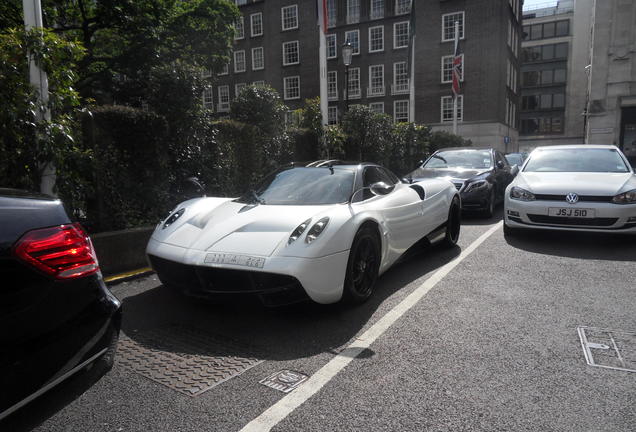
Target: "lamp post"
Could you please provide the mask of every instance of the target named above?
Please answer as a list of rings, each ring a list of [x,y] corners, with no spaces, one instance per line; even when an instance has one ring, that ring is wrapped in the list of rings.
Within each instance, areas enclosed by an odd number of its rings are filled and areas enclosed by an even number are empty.
[[[342,57],[343,63],[345,67],[345,88],[344,86],[345,94],[345,107],[343,115],[348,111],[349,101],[349,66],[351,65],[352,55],[352,51],[353,49],[351,43],[347,41],[342,47]]]

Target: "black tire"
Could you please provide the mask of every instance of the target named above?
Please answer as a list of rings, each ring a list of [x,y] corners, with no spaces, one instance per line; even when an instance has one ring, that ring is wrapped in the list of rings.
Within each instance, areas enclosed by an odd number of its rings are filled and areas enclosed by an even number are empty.
[[[518,235],[519,231],[517,228],[514,228],[507,225],[504,220],[503,228],[504,236],[508,237],[512,237]]]
[[[488,202],[487,208],[485,209],[483,213],[484,217],[490,218],[493,217],[495,208],[496,200],[495,190],[495,186],[493,185],[490,196]]]
[[[106,352],[84,368],[84,369],[97,377],[100,377],[112,369],[114,363],[119,337],[119,333],[117,329],[111,325],[108,329],[106,335],[108,342],[108,346]]]
[[[380,261],[380,241],[377,231],[373,228],[368,226],[360,229],[356,234],[353,241],[348,260],[344,285],[343,298],[344,303],[357,304],[365,302],[372,294],[378,277]]]
[[[449,248],[454,247],[457,243],[459,238],[461,227],[461,207],[460,203],[459,198],[455,197],[453,200],[449,209],[449,213],[447,221],[445,237],[441,244],[443,248],[444,247]]]

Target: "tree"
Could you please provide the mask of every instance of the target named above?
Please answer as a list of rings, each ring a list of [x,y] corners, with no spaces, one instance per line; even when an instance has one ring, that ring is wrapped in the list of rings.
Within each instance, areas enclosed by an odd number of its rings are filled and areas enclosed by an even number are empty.
[[[458,135],[455,135],[449,132],[443,131],[436,131],[431,134],[429,140],[429,151],[432,153],[442,148],[470,146],[473,143],[469,140],[467,140]]]
[[[389,115],[373,112],[369,107],[361,105],[352,105],[344,116],[342,124],[342,130],[347,137],[345,144],[345,154],[347,159],[373,162],[386,164],[390,153],[392,136],[392,121]]]

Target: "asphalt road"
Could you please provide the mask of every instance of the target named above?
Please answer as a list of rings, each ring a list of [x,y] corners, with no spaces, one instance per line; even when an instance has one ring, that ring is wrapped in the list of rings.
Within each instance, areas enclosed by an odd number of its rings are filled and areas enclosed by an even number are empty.
[[[446,275],[430,291],[353,360],[273,428],[277,431],[373,430],[634,431],[636,426],[636,373],[587,366],[577,331],[579,325],[636,333],[635,239],[598,235],[535,232],[506,239],[500,227]],[[459,247],[453,250],[429,249],[414,252],[380,278],[374,297],[361,307],[305,305],[267,310],[255,304],[217,306],[190,300],[164,289],[154,276],[113,286],[124,307],[123,333],[133,341],[147,344],[143,336],[161,327],[188,326],[237,342],[224,354],[256,357],[263,362],[195,397],[187,396],[133,372],[120,362],[101,379],[92,371],[79,375],[16,413],[0,426],[1,431],[186,431],[203,430],[238,431],[286,396],[257,382],[274,372],[288,368],[311,376],[323,373],[322,368],[358,338],[501,219],[501,214],[489,220],[469,218],[464,221]],[[636,358],[636,335],[619,347],[627,360]],[[205,347],[190,346],[188,354],[195,356],[206,353]]]

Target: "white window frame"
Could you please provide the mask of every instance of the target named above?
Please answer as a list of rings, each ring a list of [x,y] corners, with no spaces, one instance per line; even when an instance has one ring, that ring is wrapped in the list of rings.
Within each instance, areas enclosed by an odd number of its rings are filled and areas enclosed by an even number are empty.
[[[397,22],[393,24],[393,49],[403,49],[408,47],[409,35],[410,29],[410,25],[409,21],[400,21],[402,22]],[[398,46],[397,43],[398,38],[397,37],[397,30],[396,30],[398,26],[404,25],[405,23],[406,25],[406,44]]]
[[[212,71],[209,69],[206,68],[201,71],[201,78],[210,78],[212,75]]]
[[[337,58],[338,54],[337,37],[338,36],[334,33],[335,34],[330,34],[326,35],[327,51],[327,59],[330,59]],[[330,55],[330,47],[333,47],[334,53],[333,55]],[[332,40],[334,42],[329,42]]]
[[[350,40],[349,39],[349,34],[356,34],[357,40],[357,46],[353,44],[351,44],[353,49],[352,50],[352,55],[359,55],[361,50],[360,43],[360,32],[357,28],[356,30],[350,30],[345,32],[345,43]]]
[[[380,19],[384,18],[385,6],[385,0],[370,0],[369,11],[369,16],[370,20]]]
[[[360,22],[360,18],[361,0],[346,0],[346,24],[355,24]]]
[[[284,77],[283,79],[284,97],[285,100],[296,100],[300,99],[301,88],[300,87],[300,75],[296,75],[294,76]],[[291,80],[297,80],[298,94],[297,96],[291,96],[290,97],[289,92],[291,89],[287,83]]]
[[[248,4],[247,3],[247,0],[234,0],[235,5],[239,6],[244,5]]]
[[[327,71],[327,84],[328,100],[338,100],[338,84],[337,71]]]
[[[455,55],[448,55],[446,56],[442,56],[441,61],[441,83],[452,83],[452,62]],[[446,59],[450,59],[450,80],[445,80],[444,77],[446,69],[445,68],[445,63]],[[465,66],[464,57],[464,53],[460,54],[462,61],[462,66],[461,71],[460,82],[464,82],[464,72]]]
[[[218,101],[217,112],[228,112],[230,107],[230,100],[229,85],[223,85],[218,87],[217,92],[218,90]]]
[[[368,52],[370,53],[379,52],[383,52],[384,50],[384,27],[385,26],[381,25],[379,26],[369,27],[368,32]],[[372,31],[377,29],[381,29],[381,48],[377,49],[372,49],[373,46]]]
[[[409,120],[409,100],[407,99],[401,99],[397,100],[394,100],[393,105],[393,119],[395,123],[400,122],[408,122]],[[398,105],[402,105],[405,104],[406,106],[406,119],[405,121],[403,117],[399,120],[398,121],[397,113],[397,109]]]
[[[234,39],[236,40],[240,40],[245,38],[244,23],[244,16],[240,16],[235,23],[235,34]]]
[[[235,98],[238,97],[241,89],[247,86],[247,84],[243,82],[239,83],[236,83],[235,86]]]
[[[337,24],[337,13],[336,0],[327,0],[327,26],[328,28],[332,28],[336,26]]]
[[[251,14],[250,17],[250,31],[251,37],[255,37],[262,36],[263,34],[263,16],[262,12],[256,12],[258,13]],[[260,25],[260,32],[255,32],[255,18],[256,18],[258,17],[260,21],[258,25]]]
[[[384,102],[372,102],[370,103],[369,104],[369,108],[373,111],[377,113],[384,113]],[[374,105],[376,107],[380,107],[380,109],[374,109]]]
[[[216,75],[220,76],[227,75],[229,74],[229,62],[225,64],[224,64],[221,71]]]
[[[401,62],[397,62],[393,63],[393,74],[392,93],[393,95],[400,94],[404,94],[409,92],[409,79],[407,67],[407,62],[403,61]],[[404,66],[404,75],[399,74],[402,78],[403,82],[398,83],[398,72],[397,74],[398,65]]]
[[[281,27],[282,31],[294,30],[299,28],[299,23],[298,8],[297,4],[281,7]],[[293,10],[294,12],[289,19],[294,22],[295,20],[295,25],[293,24],[290,26],[286,26],[285,18],[285,12],[289,10]]]
[[[445,36],[445,18],[449,16],[461,15],[460,26],[459,30],[460,32],[460,41],[465,39],[465,11],[458,11],[456,12],[448,13],[442,15],[442,21],[441,38],[442,42],[450,42],[454,41],[454,24],[455,20],[452,21],[452,37],[447,39]]]
[[[349,99],[357,99],[361,98],[361,82],[360,67],[350,68],[348,78],[347,87],[346,87]],[[357,86],[351,87],[351,82],[357,82]],[[352,80],[353,76],[357,76],[357,80]]]
[[[367,97],[379,97],[385,95],[385,87],[386,89],[385,83],[384,64],[379,64],[375,65],[369,65],[368,72],[369,86],[367,90]],[[382,81],[380,86],[373,86],[373,70],[377,69],[382,71],[380,75]]]
[[[240,73],[245,72],[247,68],[246,65],[246,59],[245,50],[236,50],[238,51],[234,51],[233,55],[234,63],[234,72],[236,73]],[[242,69],[239,69],[240,63],[237,59],[237,55],[242,55],[243,60],[242,61]]]
[[[262,47],[255,47],[251,49],[252,65],[252,70],[256,71],[257,70],[263,70],[265,67],[264,52],[264,48]],[[255,54],[260,51],[261,55],[260,56],[260,67],[258,64],[258,56]]]
[[[298,40],[294,41],[290,41],[284,42],[282,44],[282,56],[283,66],[294,65],[296,65],[300,63],[300,45]],[[296,48],[297,59],[294,63],[294,61],[288,62],[286,56],[286,47],[289,46],[294,46],[295,44]]]
[[[214,95],[213,97],[214,92],[212,87],[208,87],[203,90],[202,99],[203,106],[204,108],[214,110]]]
[[[453,96],[442,96],[440,100],[440,123],[446,123],[453,122],[452,110],[453,102]],[[458,117],[457,121],[462,123],[463,119],[463,95],[458,95]],[[451,109],[450,108],[451,113],[450,117],[444,120],[444,109],[445,103],[450,103]]]
[[[333,125],[338,124],[339,120],[338,106],[336,105],[332,105],[334,106],[328,106],[328,125]]]
[[[265,85],[265,81],[263,80],[257,80],[252,83],[252,85],[257,86],[263,86]]]
[[[410,13],[411,11],[411,1],[409,0],[395,0],[395,15],[405,15]]]

